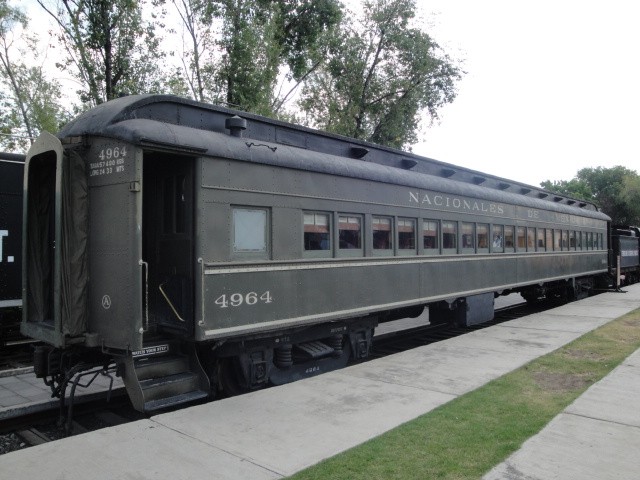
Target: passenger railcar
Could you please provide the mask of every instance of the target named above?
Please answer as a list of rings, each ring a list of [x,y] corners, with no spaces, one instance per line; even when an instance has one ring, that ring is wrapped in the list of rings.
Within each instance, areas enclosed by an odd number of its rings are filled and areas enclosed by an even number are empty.
[[[530,300],[551,295],[586,296],[597,277],[608,273],[607,217],[593,205],[522,184],[399,151],[260,117],[169,96],[131,96],[107,102],[78,117],[55,137],[43,133],[28,153],[26,180],[23,332],[50,345],[37,351],[37,374],[60,383],[72,373],[99,362],[116,361],[136,409],[148,411],[206,396],[217,391],[233,392],[291,381],[345,365],[349,358],[367,357],[375,328],[380,321],[420,314],[427,305],[432,323],[454,321],[467,325],[492,319],[494,295],[518,291]]]
[[[22,305],[21,277],[22,259],[22,214],[24,155],[0,152],[0,347],[5,346],[8,341],[12,341],[19,337],[20,319],[20,309]]]

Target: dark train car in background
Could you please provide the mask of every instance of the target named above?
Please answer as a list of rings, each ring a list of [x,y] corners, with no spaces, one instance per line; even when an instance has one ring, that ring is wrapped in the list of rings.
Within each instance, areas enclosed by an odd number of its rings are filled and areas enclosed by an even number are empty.
[[[43,133],[28,152],[25,183],[24,299],[22,333],[49,344],[36,350],[36,373],[51,382],[63,385],[75,372],[115,361],[135,407],[147,412],[215,394],[260,388],[322,373],[368,355],[376,325],[387,320],[418,315],[428,307],[431,321],[470,325],[492,319],[494,296],[518,291],[529,300],[552,296],[581,298],[589,294],[600,277],[608,275],[608,218],[592,204],[537,188],[404,152],[227,109],[170,96],[131,96],[107,102],[81,115],[55,136]]]
[[[611,262],[614,267],[619,270],[617,276],[621,285],[628,285],[640,281],[640,228],[635,226],[613,226],[611,230],[611,246],[613,256]]]
[[[25,155],[0,152],[0,348],[11,342],[21,338],[19,333],[22,302],[22,285],[21,281],[22,257],[22,213],[23,191],[23,178]]]

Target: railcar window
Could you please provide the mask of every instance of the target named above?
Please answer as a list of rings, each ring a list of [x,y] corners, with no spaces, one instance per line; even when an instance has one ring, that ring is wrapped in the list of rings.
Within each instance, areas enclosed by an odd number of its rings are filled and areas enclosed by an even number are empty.
[[[587,238],[587,245],[588,249],[592,250],[593,248],[593,232],[587,232],[588,237]]]
[[[476,224],[476,233],[477,243],[478,249],[488,249],[489,245],[489,224]]]
[[[461,226],[462,240],[462,248],[466,250],[475,249],[474,234],[474,224],[470,223],[463,222]]]
[[[536,233],[535,228],[533,228],[529,227],[528,229],[527,227],[527,248],[530,252],[535,250],[535,237]]]
[[[339,249],[362,249],[362,221],[361,217],[355,216],[339,216]]]
[[[513,251],[515,245],[514,236],[514,227],[512,226],[505,226],[505,249],[507,249]]]
[[[545,229],[541,228],[537,228],[537,248],[539,251],[543,251],[546,249],[545,240],[546,239],[545,234]]]
[[[263,253],[267,251],[267,211],[263,209],[237,208],[233,208],[233,231],[234,235],[233,242],[233,246],[234,252],[245,253],[253,252],[258,253]]]
[[[392,239],[392,219],[384,217],[372,217],[373,241],[373,248],[376,250],[389,250],[393,248]]]
[[[553,250],[553,230],[551,229],[546,229],[546,249],[550,251],[551,250]]]
[[[416,248],[416,221],[413,219],[409,219],[403,218],[398,220],[398,248],[405,251],[405,252],[410,250],[415,252]]]
[[[330,215],[323,213],[304,213],[304,249],[307,251],[329,251],[331,247],[330,222]]]
[[[526,228],[518,225],[517,230],[517,248],[520,250],[525,250],[526,248]]]
[[[495,252],[504,252],[504,227],[501,225],[493,225],[492,232],[492,250]]]
[[[443,243],[443,249],[453,250],[457,250],[457,223],[449,221],[442,221]]]
[[[438,222],[431,220],[423,220],[423,245],[424,249],[428,251],[428,253],[433,253],[438,250],[439,246],[439,241]]]
[[[575,250],[576,248],[576,232],[574,231],[570,231],[569,234],[569,247],[571,250]]]
[[[582,236],[583,236],[582,232],[578,231],[577,233],[576,231],[576,243],[578,251],[583,249],[583,245]]]
[[[561,250],[561,231],[557,229],[555,230],[554,231],[554,250],[559,251]]]
[[[567,230],[563,230],[562,233],[562,250],[568,250],[569,243],[568,242],[568,232]]]

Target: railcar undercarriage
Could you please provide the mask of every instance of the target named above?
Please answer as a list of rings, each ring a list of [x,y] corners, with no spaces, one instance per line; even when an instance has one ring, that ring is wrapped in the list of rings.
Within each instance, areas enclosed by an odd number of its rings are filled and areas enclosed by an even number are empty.
[[[371,348],[374,328],[378,325],[378,317],[370,317],[348,322],[334,322],[301,329],[296,329],[273,336],[258,336],[240,341],[227,342],[221,341],[200,348],[200,357],[209,375],[213,389],[225,395],[231,395],[261,388],[267,385],[280,385],[344,367],[350,359],[359,360],[368,357]]]

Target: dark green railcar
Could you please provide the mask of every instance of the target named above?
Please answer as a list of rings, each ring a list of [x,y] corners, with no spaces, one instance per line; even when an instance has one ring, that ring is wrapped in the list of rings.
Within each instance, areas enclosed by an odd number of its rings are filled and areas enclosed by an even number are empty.
[[[431,322],[455,321],[467,325],[492,319],[494,295],[518,291],[529,300],[551,295],[586,296],[598,276],[608,273],[608,218],[593,205],[536,188],[407,153],[248,114],[168,96],[131,96],[108,102],[78,117],[56,136],[41,135],[28,154],[26,180],[23,333],[51,344],[38,354],[39,375],[63,381],[64,372],[101,362],[116,361],[136,408],[147,411],[199,398],[221,389],[232,392],[291,381],[345,365],[349,358],[366,358],[378,322],[419,314],[428,305]],[[58,356],[78,361],[49,361]]]

